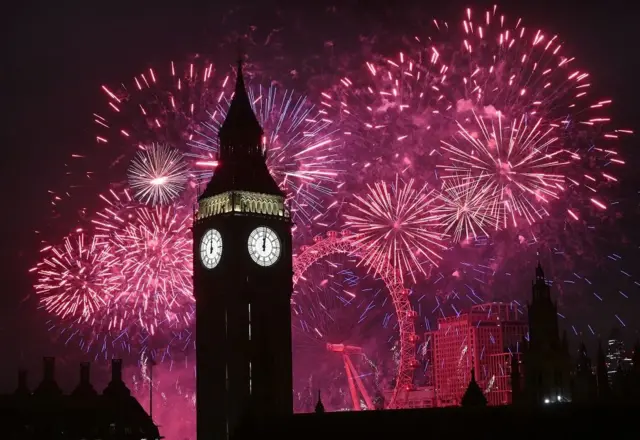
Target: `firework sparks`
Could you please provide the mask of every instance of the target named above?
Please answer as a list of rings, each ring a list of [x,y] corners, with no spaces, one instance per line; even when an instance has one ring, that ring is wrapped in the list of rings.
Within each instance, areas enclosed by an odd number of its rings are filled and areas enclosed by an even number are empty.
[[[485,195],[486,210],[496,219],[495,228],[505,228],[510,221],[516,227],[520,216],[530,225],[540,218],[549,214],[546,204],[558,198],[565,185],[565,178],[561,171],[570,162],[562,159],[563,150],[558,148],[558,138],[553,136],[554,127],[543,127],[539,119],[529,126],[524,115],[507,125],[499,111],[497,117],[487,120],[474,114],[474,119],[478,132],[469,130],[458,124],[462,142],[456,145],[442,140],[443,149],[451,154],[451,165],[441,165],[446,174],[443,178],[462,175],[464,179],[480,181],[481,189],[479,193]]]
[[[482,180],[473,178],[469,175],[462,175],[443,180],[443,185],[439,197],[442,203],[433,211],[445,227],[444,233],[452,238],[455,243],[464,240],[477,239],[479,235],[488,236],[488,228],[496,224],[496,213],[492,209],[501,207],[496,202],[497,196],[490,194],[490,188],[482,183]]]
[[[213,64],[198,60],[185,64],[174,63],[158,69],[151,68],[135,76],[131,82],[123,83],[116,88],[103,85],[102,89],[107,99],[107,106],[103,112],[94,114],[94,119],[98,132],[96,138],[97,144],[123,144],[127,149],[159,143],[171,145],[182,145],[191,139],[199,128],[201,123],[207,119],[207,109],[213,108],[226,91],[232,91],[227,74],[219,74]]]
[[[155,208],[139,208],[133,221],[124,223],[112,236],[114,259],[118,262],[119,268],[127,283],[116,299],[117,304],[122,304],[120,322],[124,323],[137,322],[139,326],[152,335],[159,329],[175,327],[181,328],[189,324],[193,315],[192,274],[192,243],[190,235],[190,212],[184,208],[155,206]]]
[[[463,21],[452,25],[441,20],[434,20],[425,34],[397,42],[404,49],[393,57],[373,56],[364,63],[360,70],[340,79],[334,87],[322,93],[322,103],[333,118],[340,121],[341,130],[353,140],[346,154],[352,154],[350,163],[360,165],[368,171],[352,178],[358,186],[372,178],[389,180],[392,172],[427,179],[434,187],[441,176],[434,171],[435,165],[450,162],[448,152],[436,147],[440,140],[450,138],[471,115],[494,116],[501,113],[503,121],[514,121],[524,117],[529,127],[542,120],[541,130],[553,129],[547,136],[555,139],[554,150],[565,150],[562,161],[571,160],[563,173],[566,183],[552,182],[536,183],[536,194],[529,197],[539,199],[532,206],[523,199],[508,200],[511,204],[498,219],[503,226],[507,215],[524,217],[528,224],[548,212],[542,200],[553,201],[561,190],[571,188],[575,197],[566,201],[568,218],[575,220],[581,216],[580,205],[588,204],[604,212],[609,204],[600,189],[617,182],[615,167],[625,163],[616,150],[617,140],[632,131],[614,128],[607,111],[613,101],[592,94],[589,73],[577,66],[575,58],[565,55],[560,38],[526,26],[521,19],[511,20],[494,7],[480,15],[467,8]]]
[[[177,150],[164,145],[155,144],[150,147],[137,153],[135,157],[131,162],[128,175],[130,186],[133,190],[137,199],[146,204],[168,204],[179,197],[185,188],[188,179],[187,166],[182,158],[182,154]]]
[[[36,292],[39,296],[41,305],[49,312],[58,316],[63,320],[69,320],[81,323],[92,323],[96,317],[112,300],[113,296],[123,284],[123,278],[111,272],[112,256],[107,242],[100,237],[90,238],[81,233],[76,236],[65,238],[63,246],[59,247],[47,247],[43,249],[48,255],[34,270],[38,275],[38,282],[35,286]]]
[[[357,203],[351,203],[355,214],[345,215],[345,224],[358,234],[355,241],[364,248],[365,255],[364,260],[366,264],[378,271],[387,264],[391,264],[396,270],[398,276],[404,281],[404,274],[410,273],[412,280],[416,283],[416,271],[426,277],[425,264],[436,266],[441,258],[440,253],[447,248],[443,245],[443,236],[436,231],[439,224],[437,218],[433,213],[436,197],[433,190],[429,190],[426,185],[418,187],[413,179],[405,184],[396,176],[395,182],[390,185],[382,181],[368,187],[366,196],[355,196]]]

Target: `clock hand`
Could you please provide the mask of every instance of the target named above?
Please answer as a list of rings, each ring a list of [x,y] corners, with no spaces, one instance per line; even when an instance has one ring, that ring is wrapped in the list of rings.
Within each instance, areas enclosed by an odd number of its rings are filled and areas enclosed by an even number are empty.
[[[266,250],[266,234],[264,234],[263,236],[263,240],[262,249],[264,253]]]

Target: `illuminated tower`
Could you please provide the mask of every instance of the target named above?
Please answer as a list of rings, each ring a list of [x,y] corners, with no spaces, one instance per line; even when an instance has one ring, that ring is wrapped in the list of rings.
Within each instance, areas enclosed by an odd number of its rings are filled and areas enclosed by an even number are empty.
[[[193,229],[194,255],[194,293],[196,298],[197,366],[197,438],[204,440],[225,439],[232,435],[242,419],[287,415],[293,412],[292,387],[290,298],[292,293],[292,259],[290,214],[285,204],[285,197],[269,172],[266,163],[267,152],[263,144],[263,131],[252,109],[244,84],[241,64],[239,62],[234,95],[225,120],[219,132],[220,146],[217,170],[198,201],[198,209]]]

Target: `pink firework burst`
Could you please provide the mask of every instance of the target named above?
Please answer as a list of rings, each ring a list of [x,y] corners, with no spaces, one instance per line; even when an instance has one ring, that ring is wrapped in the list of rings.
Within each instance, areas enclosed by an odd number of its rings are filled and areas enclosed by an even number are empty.
[[[553,126],[547,126],[539,119],[530,120],[524,115],[511,121],[505,120],[499,111],[495,117],[483,118],[473,113],[474,128],[469,129],[460,124],[456,144],[442,140],[444,151],[449,152],[450,164],[441,166],[444,171],[443,179],[462,175],[464,179],[471,181],[476,180],[481,187],[479,194],[486,196],[481,201],[487,205],[485,209],[495,217],[494,229],[505,228],[510,223],[514,226],[518,226],[518,219],[522,218],[529,225],[549,214],[548,203],[558,198],[565,187],[564,167],[570,164],[569,156],[561,147]]]
[[[143,203],[152,205],[159,204],[168,204],[179,197],[185,189],[188,179],[188,168],[179,151],[166,145],[154,144],[149,147],[137,153],[129,168],[128,177],[130,186],[135,193],[136,198]]]
[[[369,186],[365,196],[355,195],[356,202],[350,204],[354,213],[345,215],[345,224],[357,234],[355,241],[357,245],[363,247],[363,262],[377,272],[390,263],[397,275],[403,281],[406,274],[410,274],[415,284],[417,272],[427,277],[426,265],[438,266],[442,251],[446,250],[443,240],[443,236],[438,230],[440,226],[437,215],[433,213],[437,196],[433,190],[429,190],[427,185],[419,186],[412,178],[407,184],[397,176],[393,183],[379,182]]]
[[[118,261],[118,268],[126,281],[126,285],[117,296],[116,301],[120,306],[121,322],[134,323],[152,335],[160,328],[183,328],[189,324],[192,318],[194,301],[192,293],[192,243],[190,234],[191,214],[188,209],[180,207],[166,207],[158,206],[154,208],[138,208],[134,219],[121,225],[111,236],[114,259]]]
[[[439,148],[440,139],[448,139],[474,118],[473,114],[494,117],[500,111],[504,121],[514,121],[524,116],[531,127],[538,120],[553,131],[547,136],[557,139],[555,147],[567,151],[563,161],[571,160],[564,172],[567,192],[573,196],[563,201],[570,219],[578,219],[583,202],[602,210],[607,209],[606,194],[602,190],[617,181],[615,167],[625,163],[616,150],[617,139],[632,131],[615,129],[607,112],[611,99],[595,96],[588,72],[579,67],[575,58],[564,53],[560,38],[537,29],[526,27],[520,19],[510,19],[493,8],[478,15],[466,9],[463,21],[453,24],[437,19],[421,34],[398,43],[403,49],[391,57],[373,55],[359,71],[343,78],[331,89],[322,94],[324,106],[332,117],[340,121],[342,130],[351,138],[352,162],[373,170],[361,176],[388,179],[388,173],[412,172],[432,182],[440,177],[434,170],[437,164],[450,163],[451,153]],[[540,209],[529,208],[522,216],[529,221],[539,217]],[[538,190],[539,196],[554,200],[546,184],[545,191]],[[511,205],[512,212],[524,210]]]
[[[469,175],[463,175],[457,174],[443,180],[442,187],[438,196],[440,202],[433,212],[437,215],[444,228],[444,233],[455,242],[466,240],[476,239],[480,236],[488,236],[497,221],[497,216],[500,212],[500,206],[497,202],[497,196],[490,193],[491,189],[480,180]]]
[[[41,250],[47,255],[32,271],[37,273],[38,278],[35,289],[42,307],[62,320],[85,324],[93,324],[111,304],[114,296],[123,285],[123,277],[113,271],[113,256],[110,245],[103,237],[98,236],[90,237],[81,232],[64,239],[63,246],[48,246]]]

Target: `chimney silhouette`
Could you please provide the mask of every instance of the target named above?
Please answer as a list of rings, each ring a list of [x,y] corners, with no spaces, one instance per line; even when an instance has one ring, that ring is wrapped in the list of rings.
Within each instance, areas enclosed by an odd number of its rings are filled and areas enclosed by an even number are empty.
[[[55,382],[55,357],[43,357],[43,382]]]
[[[63,394],[55,380],[55,357],[43,357],[43,378],[40,384],[36,389],[34,394],[41,396],[47,396],[54,397]]]
[[[125,384],[122,379],[122,359],[112,359],[112,375],[111,380],[108,385],[104,390],[103,395],[112,398],[121,398],[130,396],[130,391]]]
[[[122,359],[113,359],[112,362],[112,376],[111,381],[114,383],[122,382]]]
[[[97,394],[90,381],[90,362],[84,362],[80,364],[80,379],[79,383],[75,389],[72,393],[72,396],[85,398],[89,398],[95,396]]]
[[[82,362],[80,365],[80,383],[83,384],[89,384],[90,382],[90,363],[88,362]]]

